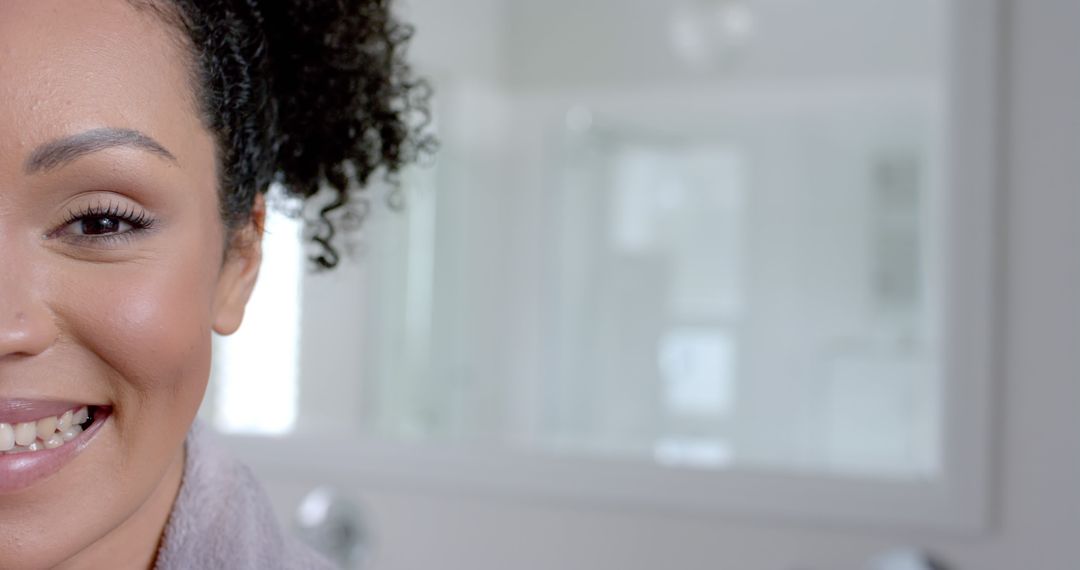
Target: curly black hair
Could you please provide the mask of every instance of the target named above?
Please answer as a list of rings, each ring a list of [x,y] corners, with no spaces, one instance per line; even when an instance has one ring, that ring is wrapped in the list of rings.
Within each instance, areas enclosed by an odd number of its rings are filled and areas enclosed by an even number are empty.
[[[403,54],[414,30],[394,17],[389,0],[128,0],[140,8],[151,9],[178,30],[192,57],[192,77],[203,122],[217,140],[221,215],[230,233],[249,220],[256,193],[266,193],[273,183],[280,183],[288,196],[304,201],[328,187],[334,197],[309,221],[311,238],[320,249],[310,257],[318,268],[333,268],[341,259],[333,240],[337,229],[329,214],[358,200],[356,192],[366,187],[376,173],[382,172],[391,182],[405,165],[433,152],[436,142],[426,129],[431,91],[426,82],[415,77]]]

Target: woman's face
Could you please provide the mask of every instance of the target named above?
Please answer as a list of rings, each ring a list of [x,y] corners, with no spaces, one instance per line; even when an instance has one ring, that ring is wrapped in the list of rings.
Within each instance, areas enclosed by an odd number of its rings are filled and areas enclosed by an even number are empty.
[[[204,393],[210,367],[211,331],[230,333],[237,327],[258,268],[258,239],[222,258],[226,236],[218,210],[214,141],[197,116],[186,51],[172,30],[151,11],[135,9],[127,0],[38,0],[0,2],[0,451],[8,446],[6,428],[24,440],[29,432],[25,424],[44,418],[44,436],[0,455],[0,568],[121,567],[150,564],[179,484],[183,458],[182,443]],[[97,413],[82,434],[70,428],[68,442],[49,435],[50,419],[86,406]],[[258,237],[259,214],[244,231]]]

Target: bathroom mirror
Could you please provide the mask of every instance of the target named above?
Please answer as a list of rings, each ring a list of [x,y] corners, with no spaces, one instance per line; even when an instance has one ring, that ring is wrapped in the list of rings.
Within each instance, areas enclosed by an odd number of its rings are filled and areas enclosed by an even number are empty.
[[[415,0],[406,5],[418,24],[417,55],[437,89],[435,124],[443,145],[435,164],[402,177],[403,212],[382,208],[387,188],[371,189],[372,208],[349,248],[358,263],[332,275],[304,275],[296,224],[282,221],[273,286],[260,285],[254,304],[299,306],[225,343],[207,415],[257,461],[272,461],[270,449],[292,442],[306,465],[332,464],[329,448],[350,450],[342,468],[375,477],[506,492],[735,512],[974,529],[982,525],[991,369],[996,129],[997,3],[972,0],[687,0],[672,2],[474,0],[479,19],[466,22],[438,2]],[[253,380],[241,364],[254,354],[266,369]],[[345,434],[335,446],[321,445],[328,433]],[[284,346],[266,352],[268,333]],[[298,323],[298,337],[278,335]]]

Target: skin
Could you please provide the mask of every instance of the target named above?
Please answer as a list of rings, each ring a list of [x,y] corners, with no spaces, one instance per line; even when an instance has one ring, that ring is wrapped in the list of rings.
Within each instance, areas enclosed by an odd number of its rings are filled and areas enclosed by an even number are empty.
[[[0,2],[0,398],[55,399],[113,406],[113,413],[87,449],[56,474],[12,495],[0,495],[0,568],[150,568],[181,480],[184,438],[203,397],[210,371],[212,331],[227,335],[238,328],[258,271],[263,208],[260,197],[250,223],[233,236],[227,234],[219,215],[214,141],[196,113],[188,69],[189,57],[172,29],[150,12],[136,10],[125,0],[38,0]],[[26,163],[47,144],[99,128],[131,129],[157,142],[172,158],[134,143],[90,152],[29,172]],[[135,232],[120,224],[113,239],[82,235],[82,221],[64,226],[71,213],[115,206],[147,215],[155,220],[150,228]]]

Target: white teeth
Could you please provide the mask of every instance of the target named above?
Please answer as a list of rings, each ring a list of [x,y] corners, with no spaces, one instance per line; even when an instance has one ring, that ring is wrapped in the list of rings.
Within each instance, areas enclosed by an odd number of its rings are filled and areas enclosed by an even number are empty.
[[[72,426],[73,416],[74,416],[73,412],[69,410],[62,415],[59,419],[57,426],[56,431],[63,432]]]
[[[16,444],[22,446],[27,446],[34,442],[37,436],[36,422],[23,422],[15,425],[14,430]]]
[[[54,432],[48,439],[43,440],[44,446],[48,449],[53,449],[62,445],[63,445],[64,441],[62,434]]]
[[[51,435],[56,431],[58,423],[58,417],[46,417],[37,421],[36,428],[37,437],[44,441],[50,438]]]
[[[83,430],[81,426],[76,425],[71,427],[70,427],[62,432],[62,437],[65,442],[73,440],[81,434]]]
[[[16,446],[14,429],[10,424],[0,423],[0,452],[9,451]]]
[[[14,424],[0,423],[0,453],[16,453],[31,452],[60,447],[65,443],[74,440],[84,431],[83,426],[89,418],[89,408],[85,406],[74,411],[70,410],[59,416],[48,417],[33,421]]]

